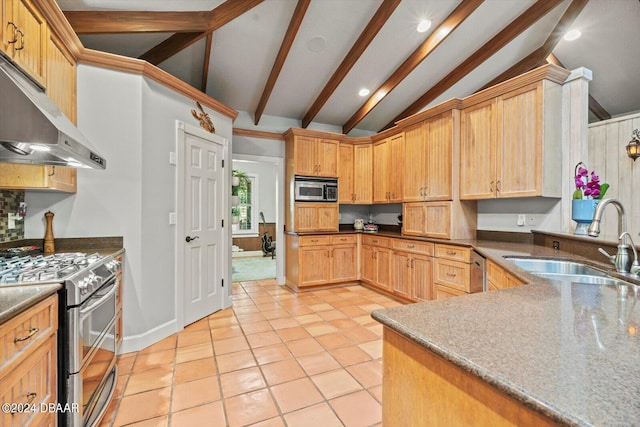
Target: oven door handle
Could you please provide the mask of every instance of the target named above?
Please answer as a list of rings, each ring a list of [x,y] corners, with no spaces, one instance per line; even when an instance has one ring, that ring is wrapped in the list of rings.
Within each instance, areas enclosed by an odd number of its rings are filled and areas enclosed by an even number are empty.
[[[98,300],[86,307],[83,307],[80,311],[80,318],[82,319],[90,312],[102,304],[110,298],[115,294],[118,288],[116,280],[111,286],[111,289],[105,294],[98,299]]]

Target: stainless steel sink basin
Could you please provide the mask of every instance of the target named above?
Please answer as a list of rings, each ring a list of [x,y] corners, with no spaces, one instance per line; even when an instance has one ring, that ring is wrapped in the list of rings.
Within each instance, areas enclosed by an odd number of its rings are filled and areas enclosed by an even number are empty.
[[[582,276],[607,277],[607,272],[578,262],[550,259],[524,258],[515,258],[508,257],[506,259],[521,268],[537,276],[552,274],[559,275]]]

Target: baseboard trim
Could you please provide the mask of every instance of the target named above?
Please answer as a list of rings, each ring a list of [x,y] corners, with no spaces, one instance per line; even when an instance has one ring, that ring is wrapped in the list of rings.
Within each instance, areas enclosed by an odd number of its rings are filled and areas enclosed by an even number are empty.
[[[119,354],[122,354],[141,350],[173,334],[177,332],[177,320],[174,319],[141,334],[130,336],[125,336],[119,350]]]

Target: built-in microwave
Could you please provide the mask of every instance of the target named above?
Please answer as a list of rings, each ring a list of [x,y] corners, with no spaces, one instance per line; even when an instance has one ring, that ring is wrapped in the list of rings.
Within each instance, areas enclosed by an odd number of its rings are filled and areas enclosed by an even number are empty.
[[[295,176],[295,201],[336,202],[338,199],[338,182],[336,178],[323,178],[313,177]]]

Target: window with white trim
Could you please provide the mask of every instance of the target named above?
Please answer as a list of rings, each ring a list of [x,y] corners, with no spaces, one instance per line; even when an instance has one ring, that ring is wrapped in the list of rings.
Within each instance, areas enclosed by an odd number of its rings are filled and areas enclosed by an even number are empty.
[[[232,235],[235,237],[255,237],[259,235],[258,202],[258,176],[255,174],[248,173],[244,176],[240,177],[240,183],[237,189],[237,200],[238,204],[232,208]]]

